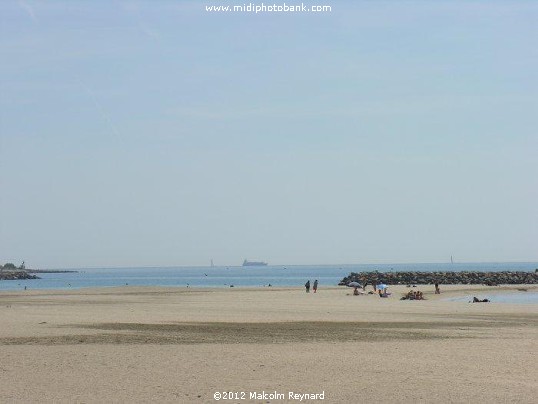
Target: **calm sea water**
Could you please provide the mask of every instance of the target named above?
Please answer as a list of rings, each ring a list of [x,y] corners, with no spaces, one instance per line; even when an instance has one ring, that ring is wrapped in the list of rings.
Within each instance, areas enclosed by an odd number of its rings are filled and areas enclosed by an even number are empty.
[[[78,273],[37,274],[43,279],[19,281],[0,281],[0,290],[22,290],[25,286],[29,289],[66,289],[96,287],[110,287],[128,285],[135,286],[198,287],[239,287],[284,286],[303,286],[306,281],[318,279],[320,287],[337,285],[340,280],[351,272],[370,271],[484,271],[534,271],[538,266],[538,261],[527,263],[484,263],[388,264],[334,265],[316,265],[249,267],[194,267],[108,268],[77,269]]]

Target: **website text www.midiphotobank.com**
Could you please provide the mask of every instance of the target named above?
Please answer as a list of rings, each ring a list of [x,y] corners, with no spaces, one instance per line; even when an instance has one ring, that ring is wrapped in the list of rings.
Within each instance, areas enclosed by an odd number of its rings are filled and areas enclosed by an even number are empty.
[[[256,14],[261,13],[328,13],[332,12],[332,7],[329,5],[320,5],[300,3],[301,4],[290,4],[285,2],[281,3],[247,3],[227,5],[205,5],[205,12],[222,13],[252,13]]]

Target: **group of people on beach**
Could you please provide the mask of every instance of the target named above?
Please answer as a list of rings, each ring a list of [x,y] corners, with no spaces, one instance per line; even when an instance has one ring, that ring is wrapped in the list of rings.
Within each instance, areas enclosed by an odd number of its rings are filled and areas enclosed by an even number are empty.
[[[401,298],[401,300],[425,300],[424,295],[423,297],[423,292],[419,291],[409,291],[406,295]]]
[[[373,288],[373,292],[369,292],[370,294],[378,292],[379,297],[389,297],[391,294],[387,290],[386,286],[382,284],[378,285],[375,281],[371,283]],[[416,290],[411,290],[400,299],[403,300],[425,300],[423,292]],[[310,293],[311,285],[310,279],[304,284],[306,293]],[[316,293],[318,288],[318,280],[316,279],[312,285],[313,292]],[[360,285],[354,287],[353,296],[365,293],[357,291]],[[435,282],[435,294],[441,294],[439,284]],[[368,284],[368,283],[365,279],[362,285],[363,292]],[[482,302],[475,298],[475,302],[478,301]],[[487,302],[487,299],[483,300]]]
[[[373,291],[368,292],[368,294],[378,294],[379,296],[380,297],[385,298],[390,296],[392,294],[388,292],[388,289],[386,285],[382,284],[376,285],[376,283],[372,283]],[[368,284],[366,281],[362,286],[362,291],[358,291],[361,286],[359,284],[355,285],[352,284],[348,286],[353,286],[354,290],[353,295],[357,296],[359,295],[366,294],[365,289]]]
[[[383,298],[389,297],[392,295],[388,291],[387,286],[383,283],[378,283],[376,279],[371,284],[374,290],[367,293],[370,294],[377,294]],[[402,296],[400,300],[425,300],[423,292],[416,290],[412,290]],[[366,294],[365,290],[368,283],[368,279],[363,279],[362,285],[357,282],[353,282],[348,285],[354,287],[353,295],[358,296],[356,295]],[[441,292],[439,287],[439,283],[435,283],[435,294],[440,294]],[[362,287],[362,291],[358,292],[360,287]],[[411,287],[410,283],[407,287]],[[412,287],[416,287],[416,285],[412,285]]]
[[[312,288],[314,293],[318,292],[317,291],[318,285],[318,280],[316,279],[313,284]],[[310,286],[311,288],[310,280],[308,280],[305,284],[306,293],[310,293]]]

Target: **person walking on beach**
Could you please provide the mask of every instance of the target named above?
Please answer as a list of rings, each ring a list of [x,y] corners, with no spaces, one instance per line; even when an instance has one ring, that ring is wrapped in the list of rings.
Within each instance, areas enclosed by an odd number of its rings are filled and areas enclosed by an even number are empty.
[[[435,285],[435,294],[440,294],[439,284],[436,282]]]
[[[310,280],[308,280],[305,284],[306,293],[309,293],[310,291]]]
[[[318,285],[318,280],[315,280],[313,285],[313,289],[314,293],[316,293]]]

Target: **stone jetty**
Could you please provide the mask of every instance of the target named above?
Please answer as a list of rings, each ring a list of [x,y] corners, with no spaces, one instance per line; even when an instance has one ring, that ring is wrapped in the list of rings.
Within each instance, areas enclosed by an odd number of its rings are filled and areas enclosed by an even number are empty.
[[[33,275],[28,272],[24,270],[0,270],[0,280],[16,280],[35,279],[39,279],[39,277],[35,275]]]
[[[361,284],[368,281],[368,284],[377,283],[383,283],[388,285],[411,284],[421,285],[438,283],[441,284],[482,284],[489,285],[512,284],[538,284],[538,272],[511,271],[495,272],[465,271],[455,272],[375,272],[361,272],[357,273],[353,272],[350,275],[343,278],[339,285],[346,285],[352,282],[357,282]]]

